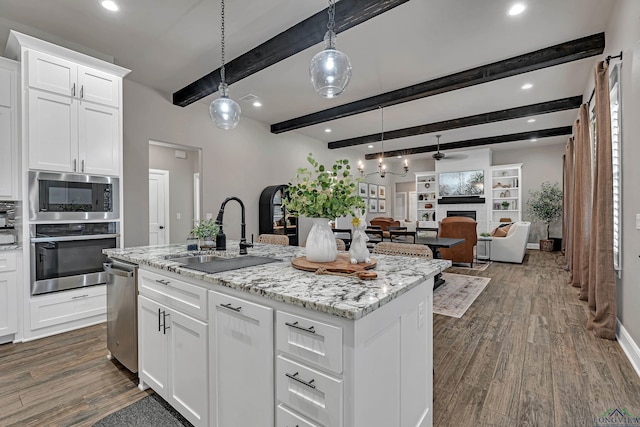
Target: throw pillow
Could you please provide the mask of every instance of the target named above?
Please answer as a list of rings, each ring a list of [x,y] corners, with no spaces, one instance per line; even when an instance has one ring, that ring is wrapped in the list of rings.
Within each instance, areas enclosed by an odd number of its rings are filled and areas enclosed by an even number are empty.
[[[505,229],[505,227],[497,227],[491,232],[491,236],[494,237],[505,237],[507,236],[507,232]]]

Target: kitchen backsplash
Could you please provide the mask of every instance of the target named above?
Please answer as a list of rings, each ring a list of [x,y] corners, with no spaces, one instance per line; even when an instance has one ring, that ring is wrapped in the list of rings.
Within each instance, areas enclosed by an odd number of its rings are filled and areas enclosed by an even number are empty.
[[[6,216],[7,226],[14,226],[15,222],[16,208],[16,203],[12,201],[8,202],[6,202],[0,201],[0,213],[5,212],[6,212]]]

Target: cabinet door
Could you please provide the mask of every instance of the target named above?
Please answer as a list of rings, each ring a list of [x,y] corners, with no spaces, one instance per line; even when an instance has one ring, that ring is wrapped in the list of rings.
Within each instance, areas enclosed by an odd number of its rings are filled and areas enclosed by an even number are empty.
[[[119,175],[120,167],[120,141],[119,110],[114,108],[86,102],[81,102],[79,106],[79,115],[78,119],[79,129],[78,141],[79,161],[78,168],[79,172],[103,175]]]
[[[78,68],[78,80],[79,90],[78,97],[84,101],[88,101],[118,108],[120,104],[120,78],[107,73],[79,65]]]
[[[16,162],[17,150],[14,142],[11,115],[11,108],[0,106],[0,199],[13,199],[15,195],[16,181],[17,177]]]
[[[28,124],[29,168],[65,172],[77,172],[77,142],[78,138],[77,115],[77,102],[69,96],[63,96],[34,89],[30,89],[28,103],[29,116]]]
[[[1,61],[0,64],[0,106],[11,107],[14,103],[12,97],[12,90],[15,84],[15,81],[13,75],[13,71],[9,69],[1,68],[3,65]],[[2,59],[0,57],[0,62]]]
[[[212,291],[210,295],[210,305],[213,314],[210,318],[213,332],[211,347],[213,374],[212,391],[215,408],[211,412],[218,427],[231,426],[274,426],[273,359],[273,318],[272,309]],[[252,411],[247,411],[247,401],[251,403]]]
[[[6,272],[4,273],[0,273],[0,337],[17,333],[17,283],[16,272]]]
[[[167,336],[162,325],[162,316],[158,310],[167,312],[167,308],[143,296],[138,296],[138,306],[139,374],[141,380],[149,386],[161,396],[167,399],[168,362],[167,351]]]
[[[207,332],[207,324],[176,311],[171,310],[167,321],[171,328],[167,330],[169,341],[169,378],[170,394],[168,402],[196,427],[208,425],[208,408],[209,404],[208,393],[207,345],[208,341]]]
[[[67,96],[77,96],[78,89],[76,85],[77,75],[77,64],[57,57],[33,50],[29,50],[27,56],[28,68],[27,83],[29,87],[43,90]]]

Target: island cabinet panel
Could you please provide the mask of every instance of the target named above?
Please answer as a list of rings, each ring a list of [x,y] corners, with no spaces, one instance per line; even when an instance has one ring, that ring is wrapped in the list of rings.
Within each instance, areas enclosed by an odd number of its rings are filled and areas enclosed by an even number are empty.
[[[140,293],[179,311],[197,318],[201,320],[207,320],[207,289],[187,282],[183,280],[177,279],[175,275],[168,275],[162,274],[152,271],[141,269],[139,272],[139,287]]]
[[[211,415],[212,425],[217,427],[234,426],[273,427],[274,418],[273,337],[273,312],[271,308],[210,290],[209,294],[210,320],[210,366],[212,402]]]
[[[162,310],[168,310],[166,307],[156,302],[141,296],[138,299],[139,356],[139,373],[140,379],[160,395],[165,395],[167,386],[168,376],[167,338],[162,329],[162,320],[161,318]]]
[[[318,424],[312,422],[292,412],[282,405],[278,405],[276,419],[276,426],[279,427],[323,427]]]

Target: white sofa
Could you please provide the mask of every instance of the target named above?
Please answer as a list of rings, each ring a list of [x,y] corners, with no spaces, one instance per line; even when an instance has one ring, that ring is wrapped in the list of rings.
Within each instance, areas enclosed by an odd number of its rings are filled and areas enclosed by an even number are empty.
[[[530,222],[520,221],[512,224],[508,232],[506,237],[493,237],[491,241],[490,254],[490,259],[493,261],[517,263],[522,263],[527,245],[530,227]]]

